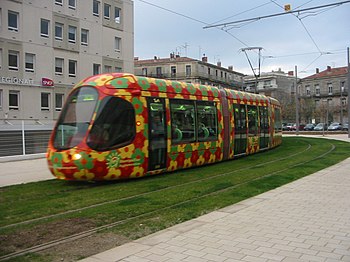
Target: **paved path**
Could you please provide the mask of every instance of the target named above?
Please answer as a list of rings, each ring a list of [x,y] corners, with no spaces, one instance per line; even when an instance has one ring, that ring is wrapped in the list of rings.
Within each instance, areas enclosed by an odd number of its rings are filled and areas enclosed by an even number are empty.
[[[170,262],[186,261],[190,262],[219,261],[231,262],[236,261],[258,262],[279,261],[287,262],[310,261],[322,261],[326,262],[337,261],[350,261],[350,157],[343,162],[291,183],[228,207],[219,210],[126,244],[82,260],[82,262],[110,262],[114,261],[131,262],[165,261]],[[345,136],[343,141],[349,141]]]
[[[0,162],[0,187],[38,181],[45,180],[54,179],[54,178],[49,170],[47,165],[46,158],[40,158],[36,159],[18,160],[16,161]]]

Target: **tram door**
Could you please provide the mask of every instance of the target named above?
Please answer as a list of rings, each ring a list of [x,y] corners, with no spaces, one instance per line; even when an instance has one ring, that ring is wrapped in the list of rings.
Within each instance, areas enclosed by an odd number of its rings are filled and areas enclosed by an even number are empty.
[[[243,105],[234,104],[234,120],[235,128],[234,149],[234,155],[238,155],[246,153],[247,141],[247,123],[246,116],[247,118],[246,111],[246,107],[247,106]]]
[[[166,113],[165,107],[165,103],[164,99],[160,98],[148,98],[148,110],[149,116],[148,120],[149,126],[149,171],[154,170],[161,169],[166,167],[167,138]]]
[[[259,107],[259,111],[260,127],[260,149],[263,149],[268,147],[269,137],[269,131],[268,112],[268,108],[266,107]]]

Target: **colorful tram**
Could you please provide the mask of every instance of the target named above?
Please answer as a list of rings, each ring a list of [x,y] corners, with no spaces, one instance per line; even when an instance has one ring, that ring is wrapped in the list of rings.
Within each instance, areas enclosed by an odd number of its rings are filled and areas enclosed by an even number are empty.
[[[76,85],[69,96],[53,131],[49,142],[47,156],[49,169],[58,179],[73,180],[112,180],[138,177],[213,163],[255,153],[281,145],[282,139],[281,106],[277,100],[266,96],[202,85],[136,76],[130,74],[110,73],[88,77]]]

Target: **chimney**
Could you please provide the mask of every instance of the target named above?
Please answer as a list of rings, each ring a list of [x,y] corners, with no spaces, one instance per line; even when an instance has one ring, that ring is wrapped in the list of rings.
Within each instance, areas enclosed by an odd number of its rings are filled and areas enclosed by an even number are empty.
[[[208,62],[208,58],[205,56],[202,57],[202,62],[208,63],[206,62]]]
[[[316,68],[316,74],[319,74],[319,68]]]
[[[134,61],[138,61],[139,59],[139,57],[134,57]]]
[[[288,71],[288,76],[294,76],[294,71]]]
[[[170,58],[173,59],[175,58],[175,54],[174,53],[170,53]]]
[[[154,60],[157,60],[157,56],[154,56]]]
[[[327,66],[327,71],[330,72],[331,70],[331,66]]]
[[[220,61],[218,61],[217,64],[218,67],[221,67],[222,65]]]
[[[233,66],[228,66],[228,70],[233,71]]]

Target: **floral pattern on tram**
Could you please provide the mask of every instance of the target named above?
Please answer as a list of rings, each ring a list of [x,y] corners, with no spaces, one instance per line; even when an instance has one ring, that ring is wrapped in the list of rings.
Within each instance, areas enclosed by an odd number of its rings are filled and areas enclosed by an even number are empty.
[[[130,178],[156,174],[166,171],[170,171],[221,161],[223,157],[224,122],[222,113],[221,94],[218,88],[202,85],[196,85],[168,80],[139,77],[130,74],[113,73],[93,76],[79,82],[73,89],[83,86],[92,86],[99,90],[100,95],[97,107],[101,104],[102,99],[109,96],[117,97],[130,102],[135,112],[135,125],[136,131],[135,136],[130,144],[111,150],[100,151],[92,150],[85,141],[80,143],[75,147],[65,150],[56,150],[53,145],[49,145],[47,157],[51,172],[59,179],[74,180],[109,180]],[[215,140],[209,141],[196,141],[188,143],[172,143],[172,125],[170,105],[169,99],[175,99],[193,101],[207,101],[214,104],[217,110],[217,136]],[[149,153],[149,141],[147,97],[155,97],[166,98],[165,103],[167,131],[167,154],[166,167],[158,170],[148,171]],[[227,96],[229,101],[228,106],[230,117],[230,127],[229,134],[231,142],[234,138],[233,103],[261,106],[268,106],[268,98],[263,96],[235,91],[226,89]],[[259,148],[258,137],[249,137],[247,153],[257,152]],[[275,135],[275,129],[271,127],[272,147],[281,143],[280,137]],[[234,151],[233,142],[229,147],[229,158],[234,158]],[[88,129],[90,131],[96,119],[95,111]],[[272,106],[272,118],[275,110]]]

